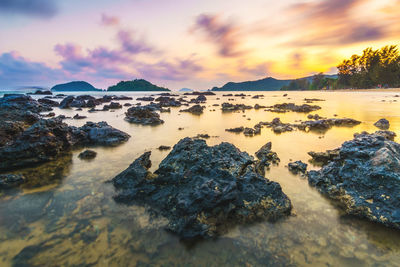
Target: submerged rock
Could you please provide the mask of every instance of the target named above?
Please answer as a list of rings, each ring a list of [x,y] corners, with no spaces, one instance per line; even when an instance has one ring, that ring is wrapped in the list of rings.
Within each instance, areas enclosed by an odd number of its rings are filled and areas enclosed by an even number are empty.
[[[253,107],[248,105],[240,104],[233,104],[226,102],[221,105],[221,107],[222,111],[226,112],[235,111],[243,111],[247,109],[252,109]]]
[[[230,132],[240,133],[244,131],[244,127],[242,126],[240,127],[225,129],[225,131]]]
[[[17,138],[7,145],[0,148],[0,170],[8,170],[16,168],[25,167],[53,160],[59,156],[71,150],[74,146],[97,145],[113,146],[119,144],[128,140],[130,136],[123,132],[112,127],[105,122],[94,123],[89,121],[83,126],[79,128],[67,125],[58,118],[45,120],[43,118],[20,134]]]
[[[164,121],[160,119],[160,115],[154,111],[151,107],[143,106],[135,106],[137,107],[133,107],[129,108],[125,114],[126,116],[125,118],[128,122],[133,123],[145,125],[158,125],[164,123]]]
[[[7,189],[15,187],[25,182],[25,178],[23,175],[7,174],[2,174],[4,175],[0,175],[0,189]]]
[[[303,161],[297,161],[293,162],[291,162],[288,164],[288,168],[291,173],[296,174],[300,173],[305,174],[307,170],[307,164],[302,162]]]
[[[114,197],[117,202],[147,204],[155,211],[169,219],[168,229],[183,238],[206,237],[213,237],[226,230],[229,225],[251,222],[261,219],[275,220],[290,214],[291,208],[291,203],[287,196],[283,193],[279,184],[268,180],[255,171],[254,159],[245,152],[241,152],[233,144],[225,143],[210,147],[204,140],[185,138],[178,142],[170,153],[160,164],[158,169],[153,174],[148,170],[151,166],[150,152],[145,153],[131,164],[128,168],[112,180],[115,187],[119,189],[118,194]]]
[[[319,171],[310,171],[308,177],[310,185],[315,186],[320,192],[337,201],[344,209],[347,214],[355,215],[388,226],[400,229],[400,144],[391,141],[378,134],[358,134],[353,140],[345,142],[338,150],[338,156],[331,161]]]
[[[297,105],[293,103],[284,103],[280,104],[276,104],[269,109],[268,111],[275,112],[285,112],[289,111],[296,112],[307,113],[321,109],[321,107],[316,105],[309,105],[307,104]]]
[[[97,156],[97,152],[96,152],[92,150],[86,150],[82,152],[77,156],[81,159],[93,159]]]
[[[196,104],[198,105],[195,105],[187,109],[181,110],[179,111],[182,112],[188,112],[193,114],[198,115],[202,114],[203,112],[204,107],[200,105]],[[201,94],[200,96],[202,96]]]
[[[374,123],[374,127],[375,126],[380,129],[382,130],[386,130],[389,129],[390,125],[389,121],[388,120],[383,118],[384,119],[381,119]]]

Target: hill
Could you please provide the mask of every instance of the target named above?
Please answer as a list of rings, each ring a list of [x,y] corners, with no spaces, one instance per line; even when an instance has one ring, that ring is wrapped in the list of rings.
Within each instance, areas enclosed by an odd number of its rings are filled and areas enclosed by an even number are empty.
[[[93,86],[90,84],[84,81],[73,81],[71,82],[62,84],[58,84],[52,87],[51,90],[52,91],[101,91],[101,89],[98,89]]]
[[[169,89],[155,85],[143,79],[134,79],[136,80],[128,81],[121,81],[117,84],[109,87],[106,91],[170,91]]]
[[[280,90],[283,86],[287,85],[292,81],[290,80],[280,80],[270,77],[268,77],[263,79],[254,81],[249,81],[234,83],[236,82],[229,82],[227,83],[223,86],[219,88],[217,87],[212,88],[212,91],[276,91]]]
[[[178,91],[183,92],[192,92],[195,91],[189,88],[182,88]]]

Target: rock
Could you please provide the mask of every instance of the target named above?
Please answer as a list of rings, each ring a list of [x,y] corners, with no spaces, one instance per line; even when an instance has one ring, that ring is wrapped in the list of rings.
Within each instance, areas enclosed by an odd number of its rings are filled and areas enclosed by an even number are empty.
[[[138,106],[134,107],[129,108],[125,114],[126,116],[125,118],[128,122],[133,123],[145,125],[158,125],[164,123],[164,121],[160,119],[160,115],[154,111],[151,107],[143,106],[144,107]]]
[[[280,161],[279,157],[278,157],[277,153],[272,151],[272,143],[270,142],[268,142],[259,149],[255,154],[257,158],[261,161],[266,162],[270,162],[274,164],[278,164]]]
[[[335,150],[328,150],[324,152],[315,152],[311,151],[307,153],[312,157],[313,162],[320,164],[326,164],[330,161],[338,157],[339,155],[339,150],[337,149],[333,149]]]
[[[397,134],[391,131],[386,131],[382,130],[380,131],[376,131],[375,134],[382,136],[387,139],[393,141],[394,141],[394,139],[397,135]]]
[[[52,107],[58,107],[59,105],[60,104],[56,101],[46,98],[40,98],[42,99],[38,99],[38,102],[45,105]]]
[[[291,162],[288,164],[288,168],[291,173],[296,174],[300,173],[305,174],[307,171],[307,164],[302,162],[303,161],[297,161],[293,162]]]
[[[82,152],[77,156],[81,159],[85,159],[87,160],[89,159],[93,159],[97,156],[97,152],[96,152],[92,150],[86,150]]]
[[[321,119],[313,121],[307,121],[303,122],[299,125],[294,125],[292,126],[296,127],[301,130],[320,131],[325,131],[329,129],[334,126],[342,126],[351,127],[359,124],[362,122],[349,118],[342,118],[338,119],[336,118],[333,118],[329,119]]]
[[[186,95],[214,95],[216,94],[210,91],[200,92],[196,92],[196,91],[194,92],[188,92],[183,94]]]
[[[375,126],[380,129],[382,130],[386,130],[389,129],[390,125],[389,121],[383,118],[384,119],[381,119],[374,123],[374,127]]]
[[[252,106],[248,106],[243,104],[233,104],[225,102],[225,103],[222,104],[222,111],[226,112],[235,111],[243,111],[247,109],[251,109],[253,108]]]
[[[169,150],[172,148],[169,146],[162,145],[158,147],[158,150],[162,151],[165,150]]]
[[[121,109],[122,107],[122,105],[120,103],[116,102],[111,102],[110,104],[106,105],[103,106],[103,110],[116,109]]]
[[[104,121],[96,123],[92,122],[88,122],[84,125],[78,129],[80,137],[80,144],[87,145],[115,146],[125,142],[130,138],[130,135],[113,127],[109,125]],[[83,131],[84,135],[81,136]]]
[[[33,93],[29,93],[27,94],[34,95],[52,95],[52,92],[49,90],[37,90]]]
[[[0,190],[3,189],[7,189],[12,188],[18,186],[23,183],[24,183],[25,179],[26,178],[22,175],[8,174],[0,174]]]
[[[276,220],[290,214],[291,208],[291,203],[287,196],[283,193],[279,184],[268,180],[257,173],[254,169],[253,158],[246,153],[239,151],[233,144],[223,143],[213,147],[207,146],[205,140],[185,138],[178,142],[170,153],[160,164],[158,169],[153,173],[148,170],[151,166],[150,152],[145,153],[131,164],[128,168],[112,180],[115,187],[119,189],[118,193],[115,197],[116,201],[131,204],[144,204],[165,217],[169,220],[168,229],[183,238],[193,238],[197,237],[210,238],[224,232],[232,225],[252,222],[262,219]]]
[[[245,127],[243,132],[245,136],[253,136],[255,133],[254,129],[252,128]]]
[[[266,106],[258,105],[260,104],[255,104],[254,109],[259,110],[257,109],[266,108]]]
[[[196,101],[203,102],[207,101],[207,97],[206,99],[205,95],[202,94],[200,95],[196,98]]]
[[[353,140],[345,142],[338,150],[338,156],[328,162],[328,164],[318,171],[310,171],[308,177],[310,185],[314,186],[323,194],[337,201],[344,209],[346,213],[370,220],[391,227],[400,229],[400,144],[391,141],[378,134],[358,134]]]
[[[187,109],[181,110],[179,111],[182,112],[187,112],[191,113],[195,115],[199,115],[203,113],[203,109],[205,108],[200,105],[195,105]]]
[[[251,98],[256,99],[258,99],[265,96],[263,95],[255,95]]]
[[[242,126],[240,127],[233,128],[227,129],[224,130],[230,132],[240,133],[244,131],[244,127]]]
[[[60,103],[59,108],[61,109],[65,109],[70,108],[71,103],[74,101],[75,97],[73,96],[67,96],[67,97],[63,99]]]
[[[197,136],[195,138],[209,139],[211,136],[207,134],[197,134]]]
[[[307,113],[321,109],[322,108],[316,105],[310,105],[306,104],[300,105],[296,105],[293,103],[284,103],[282,104],[276,104],[269,109],[268,111],[275,112],[285,112],[289,111],[296,112]]]
[[[110,126],[105,122],[94,123],[89,121],[83,126],[79,128],[67,125],[58,118],[45,120],[41,119],[23,132],[14,140],[8,144],[0,148],[0,170],[9,170],[38,164],[53,160],[71,150],[74,146],[97,145],[114,146],[128,140],[130,136],[129,135]]]
[[[138,97],[140,98],[136,98],[136,100],[141,101],[149,101],[150,102],[155,100],[155,98],[151,97]]]
[[[73,116],[73,119],[78,119],[76,120],[83,119],[87,118],[87,116],[84,116],[82,115],[77,114]]]

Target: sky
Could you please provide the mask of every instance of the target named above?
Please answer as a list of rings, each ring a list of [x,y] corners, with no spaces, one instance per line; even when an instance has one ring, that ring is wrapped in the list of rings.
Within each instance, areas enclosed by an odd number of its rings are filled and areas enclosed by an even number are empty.
[[[99,88],[105,88],[120,81],[142,78],[155,84],[175,90],[185,87],[200,90],[222,85],[230,81],[241,81],[261,79],[270,76],[281,79],[297,78],[312,75],[319,72],[336,73],[336,66],[344,59],[361,52],[368,47],[379,48],[386,45],[400,45],[400,0],[253,0],[249,1],[237,0],[83,0],[0,0],[0,90],[24,86],[49,86],[74,80],[85,80]]]

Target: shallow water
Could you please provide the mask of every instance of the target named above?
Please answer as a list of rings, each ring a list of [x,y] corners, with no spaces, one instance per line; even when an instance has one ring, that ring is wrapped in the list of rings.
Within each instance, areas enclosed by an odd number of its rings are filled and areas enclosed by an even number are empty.
[[[114,148],[93,148],[99,153],[93,161],[81,161],[77,156],[83,149],[77,150],[55,161],[34,168],[17,171],[23,172],[31,181],[18,189],[0,192],[0,266],[22,265],[39,266],[84,266],[88,265],[109,266],[130,266],[154,264],[168,266],[196,265],[203,266],[239,265],[254,266],[268,265],[281,266],[398,266],[400,262],[400,231],[392,229],[344,215],[338,207],[309,186],[306,179],[289,173],[286,166],[290,160],[309,160],[308,151],[321,151],[338,147],[345,141],[351,139],[354,133],[364,131],[375,132],[373,123],[384,117],[390,121],[392,131],[400,134],[400,102],[400,98],[393,97],[400,92],[392,90],[383,92],[369,91],[345,92],[289,92],[285,98],[282,92],[244,92],[248,95],[261,94],[266,96],[262,99],[256,99],[235,97],[234,103],[269,105],[286,102],[304,103],[303,98],[318,98],[326,100],[313,103],[322,107],[317,113],[322,116],[331,118],[336,113],[338,118],[347,117],[363,121],[360,125],[353,127],[335,127],[324,133],[294,131],[276,135],[268,128],[263,128],[261,134],[253,137],[226,132],[226,128],[245,126],[253,127],[258,122],[280,117],[283,122],[306,120],[307,114],[290,112],[282,114],[267,112],[262,109],[236,113],[222,113],[219,106],[213,108],[212,104],[227,102],[228,97],[216,96],[208,96],[206,112],[199,116],[179,112],[179,108],[171,108],[171,113],[161,113],[164,124],[156,127],[135,125],[124,121],[124,113],[127,107],[113,112],[88,113],[81,111],[55,109],[56,114],[72,116],[78,113],[89,117],[83,120],[65,120],[68,124],[80,126],[87,121],[106,121],[113,126],[128,133],[132,136],[128,142]],[[178,238],[164,230],[165,219],[149,214],[144,207],[116,204],[112,198],[115,193],[113,186],[105,182],[127,168],[130,163],[145,151],[152,150],[153,171],[169,152],[155,149],[161,145],[173,145],[182,138],[194,136],[200,133],[207,133],[212,137],[206,141],[210,146],[224,141],[233,143],[241,150],[252,154],[270,140],[281,161],[278,166],[274,166],[265,174],[268,179],[279,182],[293,204],[293,215],[276,223],[262,222],[236,227],[216,240],[208,240],[190,244],[180,242]],[[145,95],[140,93],[123,93],[134,98]],[[123,104],[134,101],[118,101]],[[179,127],[185,128],[178,132]],[[318,166],[308,166],[314,169]]]

